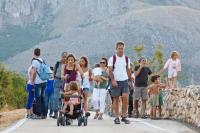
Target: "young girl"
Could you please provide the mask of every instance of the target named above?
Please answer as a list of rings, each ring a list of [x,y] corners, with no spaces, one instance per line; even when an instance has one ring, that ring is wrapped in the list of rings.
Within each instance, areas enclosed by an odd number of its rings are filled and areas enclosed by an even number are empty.
[[[63,93],[64,97],[67,97],[68,98],[69,96],[69,100],[67,101],[65,101],[63,109],[62,108],[61,112],[65,113],[68,106],[69,108],[70,106],[70,112],[67,114],[72,115],[73,115],[74,106],[80,103],[78,96],[80,96],[80,90],[78,85],[77,82],[73,81],[69,83],[68,88],[65,88],[66,91]],[[76,97],[73,97],[74,96]]]
[[[165,64],[163,69],[159,72],[159,74],[164,73],[162,72],[166,69],[168,69],[168,86],[171,88],[176,88],[177,86],[177,76],[179,71],[180,73],[181,69],[181,65],[178,52],[177,51],[173,51],[171,54],[171,58],[169,59],[168,60]]]

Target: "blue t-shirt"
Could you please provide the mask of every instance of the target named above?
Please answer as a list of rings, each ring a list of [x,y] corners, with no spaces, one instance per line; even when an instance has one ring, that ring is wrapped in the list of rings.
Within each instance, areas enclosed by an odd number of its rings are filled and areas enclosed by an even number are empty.
[[[53,93],[54,91],[54,80],[52,79],[51,79],[47,80],[47,82],[45,92],[48,93]]]

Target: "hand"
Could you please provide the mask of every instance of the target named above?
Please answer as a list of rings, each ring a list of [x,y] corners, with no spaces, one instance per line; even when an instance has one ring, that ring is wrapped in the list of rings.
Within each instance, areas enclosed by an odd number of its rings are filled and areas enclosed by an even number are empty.
[[[141,70],[145,65],[144,63],[141,63],[140,66]]]
[[[114,80],[110,81],[112,82],[112,86],[115,87],[119,86],[118,85],[116,81]]]

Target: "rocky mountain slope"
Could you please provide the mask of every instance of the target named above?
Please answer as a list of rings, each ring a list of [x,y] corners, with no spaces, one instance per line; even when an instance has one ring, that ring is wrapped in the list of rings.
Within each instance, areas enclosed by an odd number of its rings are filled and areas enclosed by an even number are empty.
[[[198,58],[200,46],[200,0],[169,0],[167,1],[155,0],[87,0],[7,0],[0,0],[0,51],[4,51],[6,60],[3,61],[13,70],[16,70],[21,72],[25,72],[28,65],[29,65],[33,49],[39,46],[42,50],[42,54],[49,64],[54,64],[62,51],[72,52],[79,56],[84,54],[89,56],[92,63],[103,56],[109,57],[113,54],[115,43],[120,40],[124,41],[127,45],[126,52],[134,61],[134,54],[132,50],[133,46],[143,43],[146,47],[145,55],[147,56],[151,55],[155,45],[161,43],[165,45],[164,51],[166,60],[168,58],[171,51],[176,50],[180,51],[183,64],[183,71],[187,73],[187,79],[189,83],[193,77],[197,84],[200,79],[198,75],[200,63],[198,62]],[[15,32],[17,33],[10,39],[19,44],[9,43],[11,47],[7,48],[6,37],[8,38],[13,31],[3,34],[10,28],[6,25],[11,25],[19,28],[17,31],[25,30],[21,33]],[[19,36],[23,37],[19,40],[14,39]],[[1,32],[3,37],[2,37],[4,41],[1,41]],[[23,35],[26,40],[24,44]]]

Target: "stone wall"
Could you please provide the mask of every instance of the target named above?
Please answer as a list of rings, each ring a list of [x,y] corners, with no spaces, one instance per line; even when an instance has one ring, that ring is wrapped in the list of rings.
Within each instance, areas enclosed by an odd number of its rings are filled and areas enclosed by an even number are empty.
[[[168,118],[173,119],[180,120],[187,123],[200,127],[200,86],[189,86],[185,88],[179,88],[166,91],[164,103],[163,114],[164,112],[164,118]]]

